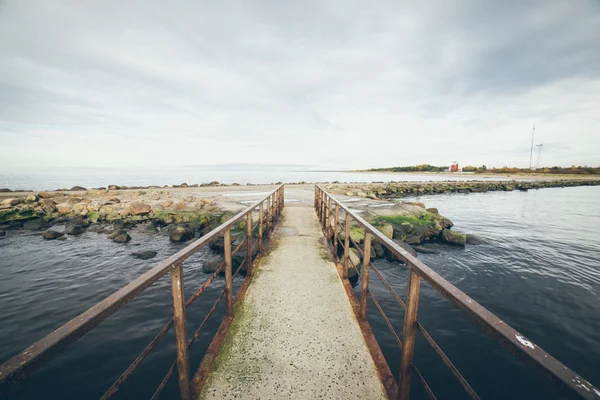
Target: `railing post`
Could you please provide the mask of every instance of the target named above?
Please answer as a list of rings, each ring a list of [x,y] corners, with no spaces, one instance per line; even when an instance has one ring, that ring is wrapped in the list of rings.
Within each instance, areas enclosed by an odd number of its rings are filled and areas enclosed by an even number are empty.
[[[336,203],[335,209],[334,224],[334,230],[333,234],[334,238],[333,237],[334,243],[334,255],[337,260],[338,256],[338,245],[339,217],[339,204]]]
[[[327,216],[327,228],[326,232],[327,236],[327,240],[328,240],[332,237],[331,217],[333,213],[331,208],[332,204],[332,201],[330,196],[328,197]]]
[[[252,276],[253,271],[252,248],[252,211],[249,211],[247,215],[246,225],[247,225],[246,233],[247,237],[247,242],[246,244],[247,248],[246,250],[247,266],[246,268],[248,276]]]
[[[231,242],[231,232],[230,228],[226,228],[224,235],[224,247],[225,269],[225,286],[226,308],[226,312],[227,316],[233,315],[232,283],[232,265]]]
[[[316,210],[319,221],[320,223],[321,221],[322,216],[321,213],[321,198],[322,194],[320,188],[317,188],[317,199]]]
[[[345,222],[345,231],[344,252],[343,269],[342,276],[344,279],[348,279],[349,256],[350,234],[350,229],[351,219],[350,214],[346,211]]]
[[[281,213],[283,210],[283,186],[279,188],[279,215],[281,215]]]
[[[263,237],[263,221],[264,217],[263,208],[263,203],[261,202],[259,206],[259,222],[258,227],[259,225],[258,238],[258,250],[261,255],[263,252],[263,245],[262,241]]]
[[[270,195],[267,199],[267,207],[266,205],[267,210],[266,229],[266,234],[268,240],[270,238],[271,210],[270,203],[271,199]]]
[[[322,213],[321,212],[322,217],[321,221],[322,225],[322,229],[325,230],[326,226],[326,206],[327,196],[323,190],[323,194],[321,203]]]
[[[274,228],[275,222],[275,217],[276,219],[275,212],[275,202],[276,200],[275,195],[275,191],[271,196],[271,203],[270,201],[271,208],[270,212],[271,220],[271,226],[273,226]]]
[[[363,266],[361,279],[362,285],[361,289],[360,308],[359,315],[361,319],[366,319],[368,291],[370,259],[371,243],[372,234],[366,231],[364,240],[363,259]]]
[[[402,351],[401,356],[400,373],[397,396],[397,400],[409,400],[410,392],[411,375],[413,359],[416,330],[417,313],[418,307],[420,288],[420,276],[415,273],[411,266],[409,270],[408,289],[404,321]]]
[[[174,266],[171,272],[171,280],[173,304],[174,316],[174,324],[176,343],[177,361],[180,396],[182,400],[187,400],[191,399],[190,375],[186,323],[186,312],[184,292],[183,269],[182,263]]]

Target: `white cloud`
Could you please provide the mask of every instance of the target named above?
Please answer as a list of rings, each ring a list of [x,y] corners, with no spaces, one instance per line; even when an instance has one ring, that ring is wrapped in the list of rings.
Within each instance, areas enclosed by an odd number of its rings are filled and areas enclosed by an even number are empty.
[[[43,166],[145,166],[207,164],[241,162],[310,164],[328,167],[362,167],[422,163],[446,164],[452,158],[468,164],[527,165],[531,125],[537,125],[538,143],[544,142],[543,162],[554,165],[600,164],[600,41],[600,11],[595,2],[446,2],[417,6],[413,2],[370,5],[360,2],[245,4],[198,2],[41,2],[11,0],[0,4],[0,167],[4,170]]]

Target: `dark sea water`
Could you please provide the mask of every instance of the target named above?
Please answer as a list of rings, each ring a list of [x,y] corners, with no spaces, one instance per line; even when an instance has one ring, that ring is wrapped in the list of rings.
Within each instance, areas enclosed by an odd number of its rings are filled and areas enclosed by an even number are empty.
[[[416,197],[428,207],[436,207],[456,224],[454,229],[484,237],[489,243],[463,249],[440,245],[431,246],[441,254],[418,254],[421,260],[456,286],[556,358],[600,388],[600,231],[600,187],[581,187],[564,189],[547,189],[525,192],[504,192]],[[422,282],[418,318],[482,399],[544,399],[559,398],[550,383],[525,367],[479,328],[465,315],[426,283]],[[415,363],[439,398],[468,398],[451,373],[418,332],[415,354]],[[374,305],[369,303],[369,320],[394,374],[398,374],[400,353],[393,338]],[[398,333],[402,333],[403,311],[375,276],[371,276],[370,285]],[[382,273],[402,297],[406,296],[407,269],[384,261],[377,261]],[[413,377],[413,398],[428,398],[417,379]]]
[[[439,254],[418,256],[429,266],[569,367],[600,387],[600,208],[600,186],[519,192],[499,192],[463,195],[457,194],[416,198],[430,207],[436,207],[455,223],[455,229],[483,236],[489,243],[462,249],[438,245]],[[0,362],[6,360],[124,285],[182,246],[169,243],[164,231],[155,236],[133,230],[131,244],[119,245],[91,231],[63,242],[41,240],[39,235],[24,231],[12,231],[0,243]],[[57,398],[74,399],[99,398],[171,317],[170,278],[165,277],[25,381],[13,387],[5,398],[12,399]],[[483,399],[557,398],[543,379],[525,368],[434,290],[422,284],[418,318]],[[124,385],[116,398],[149,398],[175,358],[174,336],[172,331]],[[451,374],[424,341],[418,339],[414,361],[440,398],[466,398]],[[218,278],[188,310],[188,338],[192,335],[223,288],[222,278]],[[397,374],[399,355],[395,343],[373,305],[369,303],[369,319],[392,370]],[[183,267],[187,297],[208,277],[201,270],[202,263],[212,255],[207,248],[194,256]],[[398,332],[402,331],[403,311],[373,275],[370,284]],[[224,313],[223,304],[191,350],[191,368],[196,369]],[[406,268],[379,260],[379,267],[401,296],[405,296]],[[129,253],[147,249],[158,250],[156,259],[145,261],[134,259]],[[177,398],[177,379],[171,379],[163,398]],[[413,398],[425,398],[420,384],[413,378]],[[239,276],[235,282],[236,287],[242,282]]]

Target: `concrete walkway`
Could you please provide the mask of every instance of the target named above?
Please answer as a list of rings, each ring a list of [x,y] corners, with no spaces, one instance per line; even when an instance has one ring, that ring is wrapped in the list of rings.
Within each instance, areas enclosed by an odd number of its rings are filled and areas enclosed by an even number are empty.
[[[274,249],[263,259],[209,374],[200,396],[201,399],[385,399],[386,394],[336,269],[324,247],[322,231],[312,206],[303,202],[286,206],[274,236]]]

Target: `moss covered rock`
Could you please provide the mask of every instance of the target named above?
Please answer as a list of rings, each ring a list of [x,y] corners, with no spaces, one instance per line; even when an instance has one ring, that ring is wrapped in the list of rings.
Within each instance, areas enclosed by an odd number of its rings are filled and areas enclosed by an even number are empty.
[[[461,246],[465,246],[466,240],[466,235],[462,233],[454,231],[448,230],[443,230],[440,236],[440,239],[444,242],[449,244]]]

